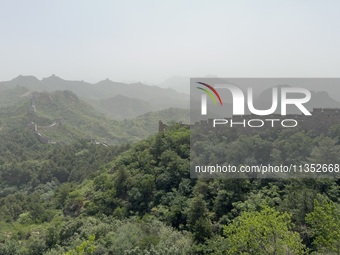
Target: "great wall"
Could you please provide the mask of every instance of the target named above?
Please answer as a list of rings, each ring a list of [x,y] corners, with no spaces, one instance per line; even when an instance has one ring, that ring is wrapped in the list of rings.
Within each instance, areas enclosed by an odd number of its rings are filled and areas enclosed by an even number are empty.
[[[56,130],[62,125],[63,121],[60,119],[55,119],[52,123],[52,124],[46,126],[42,126],[38,125],[32,121],[28,124],[28,127],[32,130],[39,141],[44,144],[55,144],[58,142],[42,133],[44,132]],[[37,109],[35,102],[35,96],[36,92],[32,92],[28,95],[31,95],[31,104],[28,110],[28,114],[33,115],[37,114],[36,113]],[[102,145],[106,147],[108,146],[106,143],[100,142],[95,139],[89,137],[88,142],[89,142],[96,145]]]
[[[247,122],[250,120],[275,120],[280,121],[284,119],[294,119],[298,124],[296,127],[307,131],[312,131],[318,134],[327,133],[330,127],[337,124],[340,124],[340,108],[314,108],[310,116],[295,114],[288,114],[284,116],[277,114],[273,114],[265,116],[260,116],[252,114],[246,115],[239,115],[232,118],[228,117],[223,119],[229,122],[232,121],[238,123]],[[62,119],[55,119],[50,126],[40,126],[33,122],[29,123],[28,125],[35,134],[39,141],[45,144],[54,144],[57,142],[45,135],[41,132],[58,129],[62,124]],[[187,124],[177,123],[190,129],[199,128],[204,132],[213,130],[219,132],[227,130],[225,125],[217,125],[213,129],[213,123],[214,119],[209,119],[207,120],[202,120],[193,124]],[[270,125],[264,126],[260,128],[256,128],[248,126],[244,126],[237,124],[229,129],[239,130],[237,131],[247,133],[261,132],[267,130]],[[34,93],[32,93],[32,103],[28,110],[28,114],[36,114],[36,109]],[[163,132],[169,127],[159,119],[158,132]],[[107,146],[107,144],[99,142],[94,139],[90,139],[88,140],[95,144],[101,144]]]
[[[43,131],[54,130],[58,129],[61,124],[61,121],[59,120],[55,120],[51,125],[47,126],[39,126],[33,122],[29,123],[28,125],[30,129],[34,132],[37,138],[41,143],[48,144],[54,144],[56,143],[54,140],[47,136],[42,133]]]
[[[54,144],[57,142],[42,133],[43,131],[54,130],[58,129],[61,124],[61,120],[54,120],[52,124],[48,126],[39,126],[35,123],[32,120],[28,125],[29,128],[33,131],[37,138],[41,143],[48,144]],[[33,91],[32,94],[31,105],[28,110],[28,114],[33,115],[37,114],[36,113],[35,97],[35,93]]]

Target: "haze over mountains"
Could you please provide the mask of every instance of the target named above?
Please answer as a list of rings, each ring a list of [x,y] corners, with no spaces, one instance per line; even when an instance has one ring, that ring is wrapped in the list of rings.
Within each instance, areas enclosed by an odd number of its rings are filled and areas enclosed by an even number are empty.
[[[20,96],[31,91],[50,92],[58,90],[68,90],[73,92],[81,99],[92,106],[96,110],[113,119],[131,119],[149,112],[162,110],[170,108],[178,108],[189,109],[190,80],[188,77],[174,76],[161,83],[156,86],[152,86],[141,83],[135,83],[127,84],[106,79],[94,84],[83,81],[73,81],[65,80],[54,75],[40,80],[33,76],[23,76],[21,75],[11,80],[0,82],[1,101],[0,106],[7,105],[11,105],[18,101]],[[305,105],[311,112],[313,108],[340,108],[340,103],[331,96],[328,92],[311,90],[312,99]],[[271,95],[271,88],[261,91],[261,84],[256,84],[255,92],[254,106],[259,109],[268,109],[271,105],[272,100]],[[216,109],[214,117],[220,117],[230,116],[232,111],[232,99],[230,95],[226,94],[223,101],[228,106],[223,109]],[[288,112],[295,113],[300,113],[297,109],[292,109]],[[217,78],[211,75],[204,78]],[[275,87],[289,86],[291,85],[278,85]],[[276,112],[280,112],[280,107],[278,107]],[[199,106],[199,98],[191,100],[197,100]],[[246,113],[249,113],[246,106]],[[208,117],[213,117],[210,113]],[[7,89],[11,89],[10,93]],[[212,103],[209,100],[208,104]]]
[[[81,139],[87,139],[108,144],[118,144],[132,142],[148,137],[158,131],[158,123],[160,119],[166,123],[173,122],[179,122],[188,123],[189,117],[189,113],[188,109],[174,108],[169,108],[158,111],[150,111],[133,119],[115,120],[106,117],[89,104],[82,100],[74,93],[68,90],[49,92],[38,92],[19,87],[4,89],[0,89],[0,133],[3,135],[13,133],[13,130],[25,130],[35,134],[42,143],[64,143],[68,144]],[[11,99],[6,102],[6,98]]]
[[[174,76],[170,78],[161,83],[157,84],[159,87],[166,88],[171,88],[179,92],[189,95],[190,93],[190,78],[188,77]]]
[[[23,87],[33,91],[46,91],[50,92],[58,90],[70,90],[90,104],[98,110],[116,119],[129,118],[133,118],[150,111],[156,111],[172,107],[185,108],[189,108],[189,96],[178,92],[170,88],[162,88],[155,86],[151,86],[139,83],[126,84],[112,81],[108,79],[93,84],[83,81],[68,81],[54,75],[40,80],[33,76],[23,76],[21,75],[9,81],[0,82],[0,89],[18,87]]]
[[[178,76],[173,76],[158,84],[156,85],[162,88],[170,88],[182,93],[189,95],[190,93],[190,77]],[[215,75],[214,75],[208,74],[210,75],[206,75],[202,78],[219,78]]]

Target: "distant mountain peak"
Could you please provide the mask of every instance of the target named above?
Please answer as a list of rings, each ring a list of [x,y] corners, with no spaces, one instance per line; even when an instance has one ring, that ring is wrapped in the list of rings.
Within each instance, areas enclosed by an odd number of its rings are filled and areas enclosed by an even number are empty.
[[[11,80],[13,81],[16,81],[21,82],[28,81],[32,82],[32,81],[36,82],[40,82],[40,80],[34,76],[30,75],[24,76],[26,75],[20,75],[15,78]]]
[[[42,79],[42,81],[49,81],[47,80],[54,81],[65,81],[65,80],[59,77],[54,74],[53,74],[50,76]]]
[[[100,81],[95,84],[99,85],[103,85],[102,84],[106,85],[107,84],[111,84],[116,83],[108,78],[105,79]]]

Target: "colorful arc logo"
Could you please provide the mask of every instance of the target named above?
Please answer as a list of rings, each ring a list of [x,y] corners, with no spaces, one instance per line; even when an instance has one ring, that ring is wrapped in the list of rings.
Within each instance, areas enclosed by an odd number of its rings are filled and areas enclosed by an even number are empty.
[[[201,82],[197,82],[197,83],[202,85],[208,88],[208,89],[200,87],[196,87],[199,89],[205,92],[207,94],[202,94],[201,99],[201,113],[202,115],[206,115],[207,113],[207,95],[209,95],[215,105],[217,105],[217,100],[215,99],[217,98],[221,106],[222,106],[222,102],[221,98],[219,94],[211,85]],[[215,97],[216,95],[216,98]]]
[[[217,101],[213,94],[210,92],[213,92],[219,101],[219,102],[222,107],[222,102],[221,98],[219,94],[212,86],[202,82],[197,82],[197,83],[202,85],[210,89],[210,90],[204,88],[198,87],[197,88],[201,90],[202,90],[208,94],[216,106],[217,102]]]

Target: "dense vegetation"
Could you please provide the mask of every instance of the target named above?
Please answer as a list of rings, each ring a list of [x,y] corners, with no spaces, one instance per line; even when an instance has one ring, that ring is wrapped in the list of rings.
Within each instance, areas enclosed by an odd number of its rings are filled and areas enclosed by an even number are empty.
[[[190,131],[187,127],[173,125],[166,131],[134,144],[104,147],[81,140],[72,144],[40,145],[27,129],[19,129],[10,136],[1,137],[0,242],[0,254],[137,254],[314,254],[340,254],[339,240],[340,232],[339,179],[189,179],[189,157]],[[228,132],[219,138],[207,133],[216,143],[206,150],[213,154],[215,146],[224,144],[227,160],[236,164],[244,162],[246,154],[248,162],[303,161],[314,159],[340,161],[340,129],[335,125],[327,135],[320,136],[298,130],[264,135],[243,135],[236,132]]]

